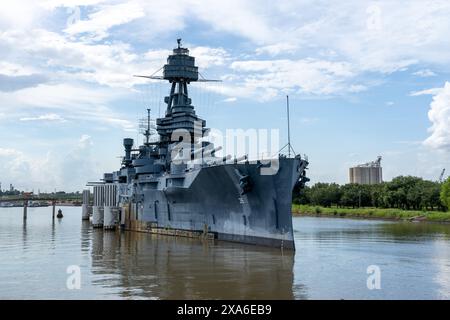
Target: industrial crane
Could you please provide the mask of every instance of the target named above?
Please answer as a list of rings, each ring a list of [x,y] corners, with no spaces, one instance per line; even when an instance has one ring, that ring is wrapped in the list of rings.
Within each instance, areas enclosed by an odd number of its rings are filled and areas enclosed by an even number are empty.
[[[441,173],[439,178],[439,182],[442,183],[443,181],[444,176],[445,172],[445,168],[444,168]]]

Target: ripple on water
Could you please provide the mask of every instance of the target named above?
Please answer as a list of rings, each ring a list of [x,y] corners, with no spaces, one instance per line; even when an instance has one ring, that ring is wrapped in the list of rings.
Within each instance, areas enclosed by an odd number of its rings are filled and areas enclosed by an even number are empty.
[[[52,222],[50,208],[31,208],[24,226],[21,208],[0,209],[0,298],[61,299],[206,299],[303,299],[308,298],[341,299],[381,299],[421,299],[448,298],[450,290],[450,226],[439,226],[345,219],[302,217],[293,220],[296,249],[295,253],[260,247],[222,242],[204,242],[193,239],[168,237],[128,232],[106,232],[92,229],[88,222],[81,222],[81,208],[63,207],[64,219]],[[368,290],[366,286],[368,265],[380,266],[382,274],[382,290]],[[67,290],[67,267],[71,265],[78,265],[81,270],[81,290]]]

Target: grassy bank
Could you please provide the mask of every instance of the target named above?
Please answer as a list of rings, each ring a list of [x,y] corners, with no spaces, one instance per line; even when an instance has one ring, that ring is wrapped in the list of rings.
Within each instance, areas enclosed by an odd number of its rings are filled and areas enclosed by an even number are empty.
[[[303,205],[299,205],[293,204],[292,208],[292,212],[294,216],[310,215],[319,216],[347,217],[352,218],[364,218],[379,219],[402,220],[428,221],[439,222],[450,222],[450,212],[428,211],[418,211],[394,209],[370,208],[345,208],[329,207],[331,208],[317,206]]]

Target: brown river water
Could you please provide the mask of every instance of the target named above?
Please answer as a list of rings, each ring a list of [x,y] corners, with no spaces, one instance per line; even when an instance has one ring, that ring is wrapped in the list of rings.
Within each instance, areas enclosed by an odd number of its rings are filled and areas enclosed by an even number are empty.
[[[103,231],[91,228],[89,222],[81,221],[81,207],[62,207],[64,218],[53,222],[49,208],[29,208],[26,224],[22,218],[22,208],[0,208],[0,298],[5,299],[450,299],[450,225],[419,223],[408,223],[331,218],[295,217],[294,221],[296,252],[223,242],[215,242],[131,232]],[[369,289],[367,282],[373,266],[379,270],[378,285]],[[77,269],[79,287],[68,286],[74,269]]]

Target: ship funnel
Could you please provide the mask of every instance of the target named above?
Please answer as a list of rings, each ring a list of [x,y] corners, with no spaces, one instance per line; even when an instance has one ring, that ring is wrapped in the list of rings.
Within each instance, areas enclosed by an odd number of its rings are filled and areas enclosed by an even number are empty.
[[[134,143],[134,140],[130,138],[126,138],[123,140],[123,144],[125,151],[125,159],[123,160],[127,161],[131,160],[131,150]]]

